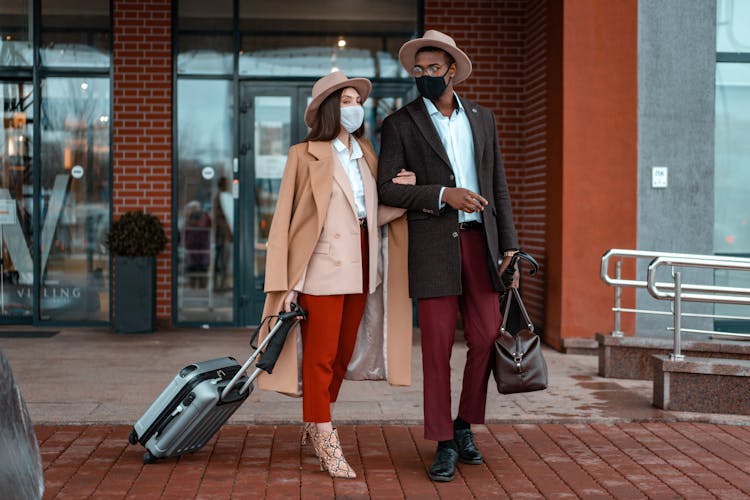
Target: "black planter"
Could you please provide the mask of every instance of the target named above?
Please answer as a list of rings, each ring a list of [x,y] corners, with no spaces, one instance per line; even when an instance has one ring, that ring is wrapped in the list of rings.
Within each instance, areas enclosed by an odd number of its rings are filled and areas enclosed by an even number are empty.
[[[115,332],[122,333],[148,333],[154,331],[156,324],[156,257],[133,257],[115,256],[114,314],[113,324]]]

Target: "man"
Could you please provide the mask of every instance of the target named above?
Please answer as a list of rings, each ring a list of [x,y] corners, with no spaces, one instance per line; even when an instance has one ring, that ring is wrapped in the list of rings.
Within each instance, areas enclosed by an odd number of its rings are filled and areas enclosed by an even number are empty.
[[[493,345],[501,320],[498,295],[504,288],[501,276],[519,246],[492,112],[456,95],[452,87],[470,76],[472,65],[467,55],[457,47],[452,37],[430,29],[423,37],[404,43],[399,52],[400,63],[415,78],[420,97],[387,118],[383,124],[378,184],[381,203],[408,209],[410,296],[417,299],[422,348],[425,438],[438,441],[437,451],[428,475],[434,481],[451,481],[454,477],[456,460],[471,464],[482,464],[482,456],[473,439],[470,424],[484,423],[487,386],[494,354]],[[459,307],[461,311],[468,349],[458,414],[454,421],[451,414],[450,361]],[[417,185],[398,185],[390,181],[403,168],[416,173]],[[517,271],[511,286],[518,286]]]

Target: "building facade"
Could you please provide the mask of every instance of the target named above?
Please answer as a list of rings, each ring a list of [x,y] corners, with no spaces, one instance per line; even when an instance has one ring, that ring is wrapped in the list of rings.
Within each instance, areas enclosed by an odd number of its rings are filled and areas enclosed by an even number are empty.
[[[746,3],[735,0],[427,0],[343,1],[167,0],[5,0],[0,8],[0,82],[4,103],[2,141],[0,321],[8,323],[104,325],[111,321],[112,265],[104,240],[110,222],[128,210],[145,210],[158,216],[169,232],[170,246],[158,259],[157,313],[161,323],[179,326],[235,326],[257,324],[262,306],[265,242],[288,147],[304,138],[303,114],[314,80],[334,68],[373,80],[375,90],[365,109],[368,134],[377,146],[381,119],[416,96],[413,82],[397,63],[399,45],[429,28],[448,32],[473,60],[474,74],[456,91],[494,111],[522,246],[543,264],[538,276],[523,278],[522,291],[531,314],[549,345],[561,349],[566,338],[586,338],[611,329],[612,292],[599,280],[599,258],[609,247],[740,255],[750,253],[748,151],[741,132],[749,129],[750,42],[741,27],[750,21]],[[651,187],[653,166],[668,167],[668,188]],[[638,332],[653,333],[662,326],[638,320]],[[626,306],[646,299],[626,294]],[[711,280],[735,281],[733,276],[706,276]],[[637,327],[631,317],[624,328],[631,332]]]

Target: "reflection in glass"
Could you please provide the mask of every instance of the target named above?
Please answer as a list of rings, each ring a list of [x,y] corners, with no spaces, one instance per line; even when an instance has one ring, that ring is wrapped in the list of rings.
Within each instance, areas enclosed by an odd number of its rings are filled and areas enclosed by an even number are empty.
[[[178,7],[178,25],[179,29],[177,63],[177,71],[181,74],[231,74],[233,70],[233,47],[232,26],[233,0],[213,0],[209,3],[202,0],[180,0]]]
[[[388,116],[400,108],[404,105],[404,97],[400,96],[396,97],[384,97],[370,96],[364,104],[365,116],[365,137],[373,144],[376,154],[379,154],[380,148],[380,135],[383,121]]]
[[[90,67],[108,67],[110,63],[111,42],[109,2],[81,2],[77,0],[42,0],[42,25],[40,55],[44,66]]]
[[[718,63],[716,70],[716,75],[715,164],[715,229],[714,248],[717,253],[750,253],[750,173],[750,143],[747,139],[750,135],[750,64],[728,63]]]
[[[337,69],[346,74],[374,78],[408,78],[408,74],[403,69],[394,55],[381,49],[382,42],[380,38],[358,36],[346,37],[347,45],[342,47],[338,46],[339,37],[328,36],[308,37],[286,35],[282,36],[243,36],[239,62],[239,71],[241,75],[265,76],[297,76],[320,77],[323,73]],[[402,43],[409,38],[403,36]]]
[[[750,257],[750,171],[750,143],[747,139],[750,135],[750,64],[730,63],[718,63],[716,68],[715,145],[714,201],[715,207],[714,240],[714,250],[716,254]],[[734,271],[716,271],[715,284],[721,286],[750,287],[750,272]],[[750,316],[747,306],[719,304],[715,306],[715,314]],[[716,320],[716,328],[727,331],[750,331],[750,323],[728,320]]]
[[[33,50],[30,33],[30,9],[31,3],[27,0],[4,0],[0,6],[0,66],[8,66],[15,67],[33,65]]]
[[[177,319],[181,322],[229,322],[233,320],[234,285],[233,281],[234,257],[232,250],[234,237],[234,199],[231,192],[233,179],[232,164],[232,98],[231,81],[187,80],[178,81],[178,130],[177,239]]]
[[[750,53],[750,31],[747,26],[750,26],[750,3],[746,0],[717,0],[717,52],[741,52]]]
[[[42,81],[41,152],[41,228],[39,242],[41,277],[40,318],[44,320],[65,321],[107,321],[109,317],[109,255],[104,243],[109,225],[110,154],[109,113],[110,107],[109,78],[78,77],[74,78],[49,78]]]
[[[177,69],[179,74],[208,74],[212,75],[225,74],[231,74],[233,61],[232,56],[232,40],[231,33],[223,36],[218,34],[206,35],[198,35],[183,33],[179,37],[179,51],[177,61]]]
[[[32,154],[33,150],[33,99],[31,82],[10,83],[0,82],[3,101],[3,125],[0,131],[0,156],[2,171],[0,182],[0,317],[4,319],[14,317],[31,317],[33,313],[33,265],[31,247],[34,236],[32,220],[33,206]]]
[[[255,200],[254,214],[255,228],[254,234],[255,250],[254,272],[256,287],[262,290],[265,275],[266,245],[273,214],[276,204],[280,182],[286,162],[288,150],[291,144],[290,135],[292,98],[287,96],[255,96],[254,101],[254,138]]]

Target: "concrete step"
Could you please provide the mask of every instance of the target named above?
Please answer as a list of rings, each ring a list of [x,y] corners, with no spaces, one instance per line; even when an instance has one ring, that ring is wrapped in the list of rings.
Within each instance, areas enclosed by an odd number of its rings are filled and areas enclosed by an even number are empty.
[[[599,358],[598,373],[601,377],[627,379],[653,380],[654,373],[653,368],[652,355],[667,355],[673,351],[673,340],[669,338],[633,337],[618,337],[597,333],[596,338],[599,345]],[[682,340],[682,352],[685,356],[692,357],[743,360],[750,360],[750,342],[723,340]]]
[[[750,414],[750,360],[733,360],[714,358],[688,357],[681,361],[672,360],[666,355],[653,355],[652,362],[654,376],[653,395],[653,406],[666,410],[711,413]]]

